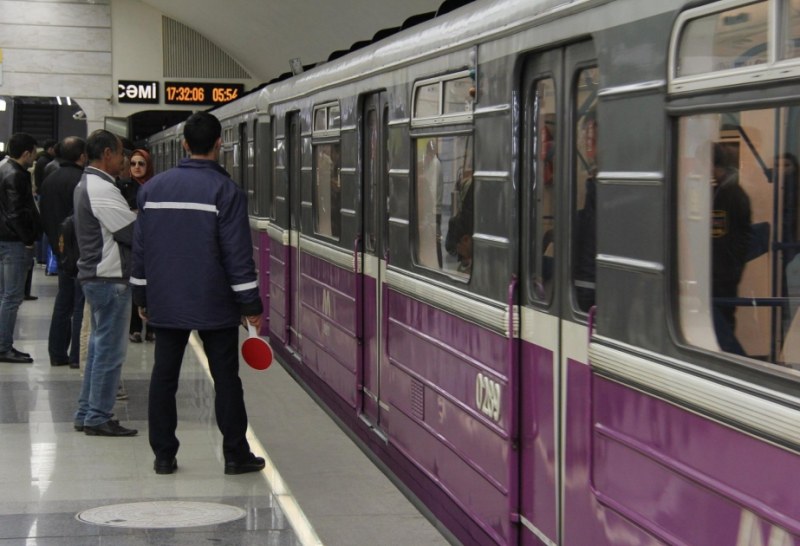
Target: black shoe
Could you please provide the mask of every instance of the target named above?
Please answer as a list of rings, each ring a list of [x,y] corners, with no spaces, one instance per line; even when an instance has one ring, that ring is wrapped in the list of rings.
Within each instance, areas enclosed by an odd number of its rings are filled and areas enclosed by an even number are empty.
[[[61,361],[52,360],[51,358],[50,365],[53,367],[57,367],[70,365],[70,363],[66,361],[60,362]]]
[[[154,470],[156,474],[165,475],[174,473],[177,469],[177,461],[175,457],[170,460],[163,460],[155,459],[154,464]]]
[[[28,353],[27,353],[20,351],[13,347],[12,346],[11,351],[14,355],[15,355],[19,357],[26,357],[30,358],[32,356]]]
[[[23,363],[27,364],[33,362],[33,360],[30,356],[15,350],[12,348],[11,350],[1,353],[0,354],[0,362],[9,363]]]
[[[75,431],[79,432],[83,432],[84,430],[84,426],[85,425],[81,424],[74,423],[73,426]]]
[[[70,362],[69,365],[70,369],[79,369],[80,367],[80,363],[78,362]]]
[[[23,299],[25,301],[33,301],[38,300],[38,298],[37,296],[29,295],[25,295]]]
[[[138,332],[134,332],[129,334],[129,341],[135,343],[142,343],[142,338],[140,333]]]
[[[226,462],[224,472],[227,475],[235,475],[261,471],[265,466],[265,460],[252,454],[251,453],[249,458],[242,462]]]
[[[120,437],[127,436],[135,436],[139,431],[135,429],[129,429],[121,426],[117,420],[111,420],[96,426],[84,426],[85,435],[94,436]]]

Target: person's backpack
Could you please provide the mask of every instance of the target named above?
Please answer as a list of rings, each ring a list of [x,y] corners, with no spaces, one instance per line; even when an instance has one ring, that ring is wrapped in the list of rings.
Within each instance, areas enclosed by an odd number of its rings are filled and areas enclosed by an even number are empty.
[[[76,277],[78,273],[78,260],[80,256],[73,216],[71,215],[65,218],[63,222],[59,225],[57,247],[58,253],[59,265],[63,272],[72,277]]]

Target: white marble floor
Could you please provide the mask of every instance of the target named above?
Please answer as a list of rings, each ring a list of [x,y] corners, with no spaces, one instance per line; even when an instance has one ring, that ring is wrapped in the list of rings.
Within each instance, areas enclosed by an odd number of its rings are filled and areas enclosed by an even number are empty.
[[[32,292],[40,299],[23,303],[19,311],[14,346],[33,355],[34,364],[0,364],[0,546],[157,544],[161,545],[234,544],[361,546],[445,545],[447,540],[333,422],[279,364],[259,373],[242,364],[241,370],[251,427],[250,440],[254,452],[269,459],[264,473],[224,476],[220,435],[213,416],[213,388],[204,365],[204,357],[196,341],[187,348],[178,395],[179,435],[178,471],[171,475],[156,475],[152,470],[153,456],[147,441],[147,396],[153,352],[153,343],[130,344],[122,378],[130,399],[116,402],[115,413],[123,425],[139,429],[138,436],[127,438],[90,437],[73,430],[72,421],[81,381],[81,370],[49,366],[47,338],[57,281],[36,267]],[[134,528],[90,524],[75,518],[81,512],[105,506],[149,501],[187,501],[220,504],[240,508],[244,516],[226,523],[176,528]]]

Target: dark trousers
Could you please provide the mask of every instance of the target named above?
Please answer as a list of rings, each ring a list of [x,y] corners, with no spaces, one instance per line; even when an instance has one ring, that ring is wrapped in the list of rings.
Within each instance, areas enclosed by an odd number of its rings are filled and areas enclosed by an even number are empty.
[[[713,322],[718,344],[723,351],[744,356],[747,356],[735,334],[736,325],[735,314],[736,308],[729,304],[715,304],[713,307]]]
[[[32,261],[29,268],[27,271],[26,282],[25,281],[24,296],[26,297],[31,296],[32,284],[33,268],[34,266]]]
[[[78,363],[80,358],[80,333],[82,324],[84,304],[85,300],[81,286],[76,280],[58,269],[58,291],[55,299],[48,339],[48,350],[51,361],[59,363]]]
[[[248,423],[244,401],[242,384],[238,374],[239,360],[238,326],[219,330],[207,330],[198,332],[207,356],[215,390],[215,410],[218,427],[223,436],[223,454],[226,462],[240,462],[248,458],[251,450],[245,436]],[[157,459],[169,460],[176,456],[180,444],[175,433],[177,426],[177,413],[176,394],[178,387],[180,370],[190,330],[155,328],[156,333],[155,360],[150,383],[148,416],[150,445]]]

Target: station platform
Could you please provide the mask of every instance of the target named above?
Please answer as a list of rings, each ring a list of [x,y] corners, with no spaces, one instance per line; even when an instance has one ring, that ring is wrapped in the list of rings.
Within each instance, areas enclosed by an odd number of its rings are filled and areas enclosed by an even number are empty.
[[[194,333],[186,352],[178,394],[179,434],[178,470],[173,475],[155,475],[147,434],[147,399],[154,344],[130,342],[122,376],[128,399],[116,401],[115,416],[123,425],[140,431],[136,437],[91,437],[73,430],[72,421],[82,380],[82,370],[50,366],[46,342],[58,279],[35,267],[32,292],[39,300],[22,302],[14,336],[16,348],[32,354],[34,364],[0,364],[0,545],[168,545],[225,544],[367,546],[444,545],[450,542],[332,420],[277,362],[265,371],[254,371],[242,362],[241,371],[250,423],[249,437],[253,452],[268,459],[264,472],[234,476],[224,476],[220,434],[214,420],[213,389],[199,342]]]

